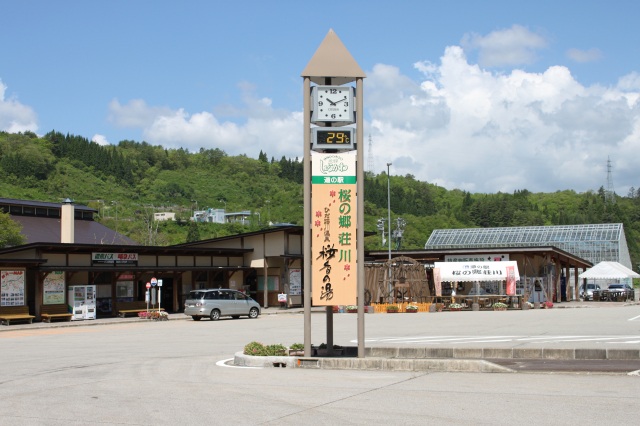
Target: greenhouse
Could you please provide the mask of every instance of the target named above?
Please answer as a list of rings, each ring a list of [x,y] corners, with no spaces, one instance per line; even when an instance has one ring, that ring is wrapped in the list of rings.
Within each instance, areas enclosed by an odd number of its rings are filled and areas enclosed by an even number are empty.
[[[425,250],[488,248],[503,248],[549,246],[556,247],[595,264],[604,261],[613,261],[618,262],[633,270],[622,223],[606,224],[539,226],[488,228],[442,229],[434,230],[425,245]]]

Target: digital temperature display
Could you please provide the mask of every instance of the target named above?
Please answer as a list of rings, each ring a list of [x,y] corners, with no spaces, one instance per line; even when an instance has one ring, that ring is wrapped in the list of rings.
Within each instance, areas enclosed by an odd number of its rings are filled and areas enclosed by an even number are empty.
[[[313,149],[318,150],[336,149],[343,150],[354,150],[354,143],[355,131],[351,128],[313,128]]]

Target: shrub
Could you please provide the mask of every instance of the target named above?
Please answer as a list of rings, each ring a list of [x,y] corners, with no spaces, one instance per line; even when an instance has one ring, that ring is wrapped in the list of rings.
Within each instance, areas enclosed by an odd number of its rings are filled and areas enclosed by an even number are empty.
[[[265,352],[266,352],[265,356],[283,356],[287,355],[287,349],[284,345],[280,344],[273,344],[265,347]]]
[[[302,343],[295,343],[291,345],[289,349],[294,350],[304,350],[304,344]]]
[[[389,305],[386,307],[386,311],[389,312],[395,312],[399,311],[399,307],[396,305]]]
[[[256,356],[265,356],[266,354],[266,348],[262,343],[256,342],[255,341],[247,344],[244,348],[243,352],[245,355]]]

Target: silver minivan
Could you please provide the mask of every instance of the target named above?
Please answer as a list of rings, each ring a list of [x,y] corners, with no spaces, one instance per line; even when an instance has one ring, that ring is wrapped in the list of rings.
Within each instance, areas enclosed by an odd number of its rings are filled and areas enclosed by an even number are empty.
[[[204,289],[202,290],[194,290],[190,292],[185,302],[185,307],[184,314],[190,316],[197,321],[204,317],[208,317],[214,321],[224,316],[229,316],[233,318],[238,318],[241,316],[247,316],[250,318],[257,318],[260,314],[260,306],[255,300],[243,293],[235,290],[227,289]]]

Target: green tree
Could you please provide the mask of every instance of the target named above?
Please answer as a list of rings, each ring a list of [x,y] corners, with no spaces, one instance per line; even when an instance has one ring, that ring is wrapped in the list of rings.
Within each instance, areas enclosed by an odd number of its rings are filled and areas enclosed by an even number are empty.
[[[21,233],[22,227],[18,222],[13,221],[7,213],[0,212],[0,248],[15,246],[21,245],[25,243],[25,238]]]
[[[201,239],[199,230],[197,222],[193,221],[190,221],[188,227],[186,242],[193,242],[200,241]]]

